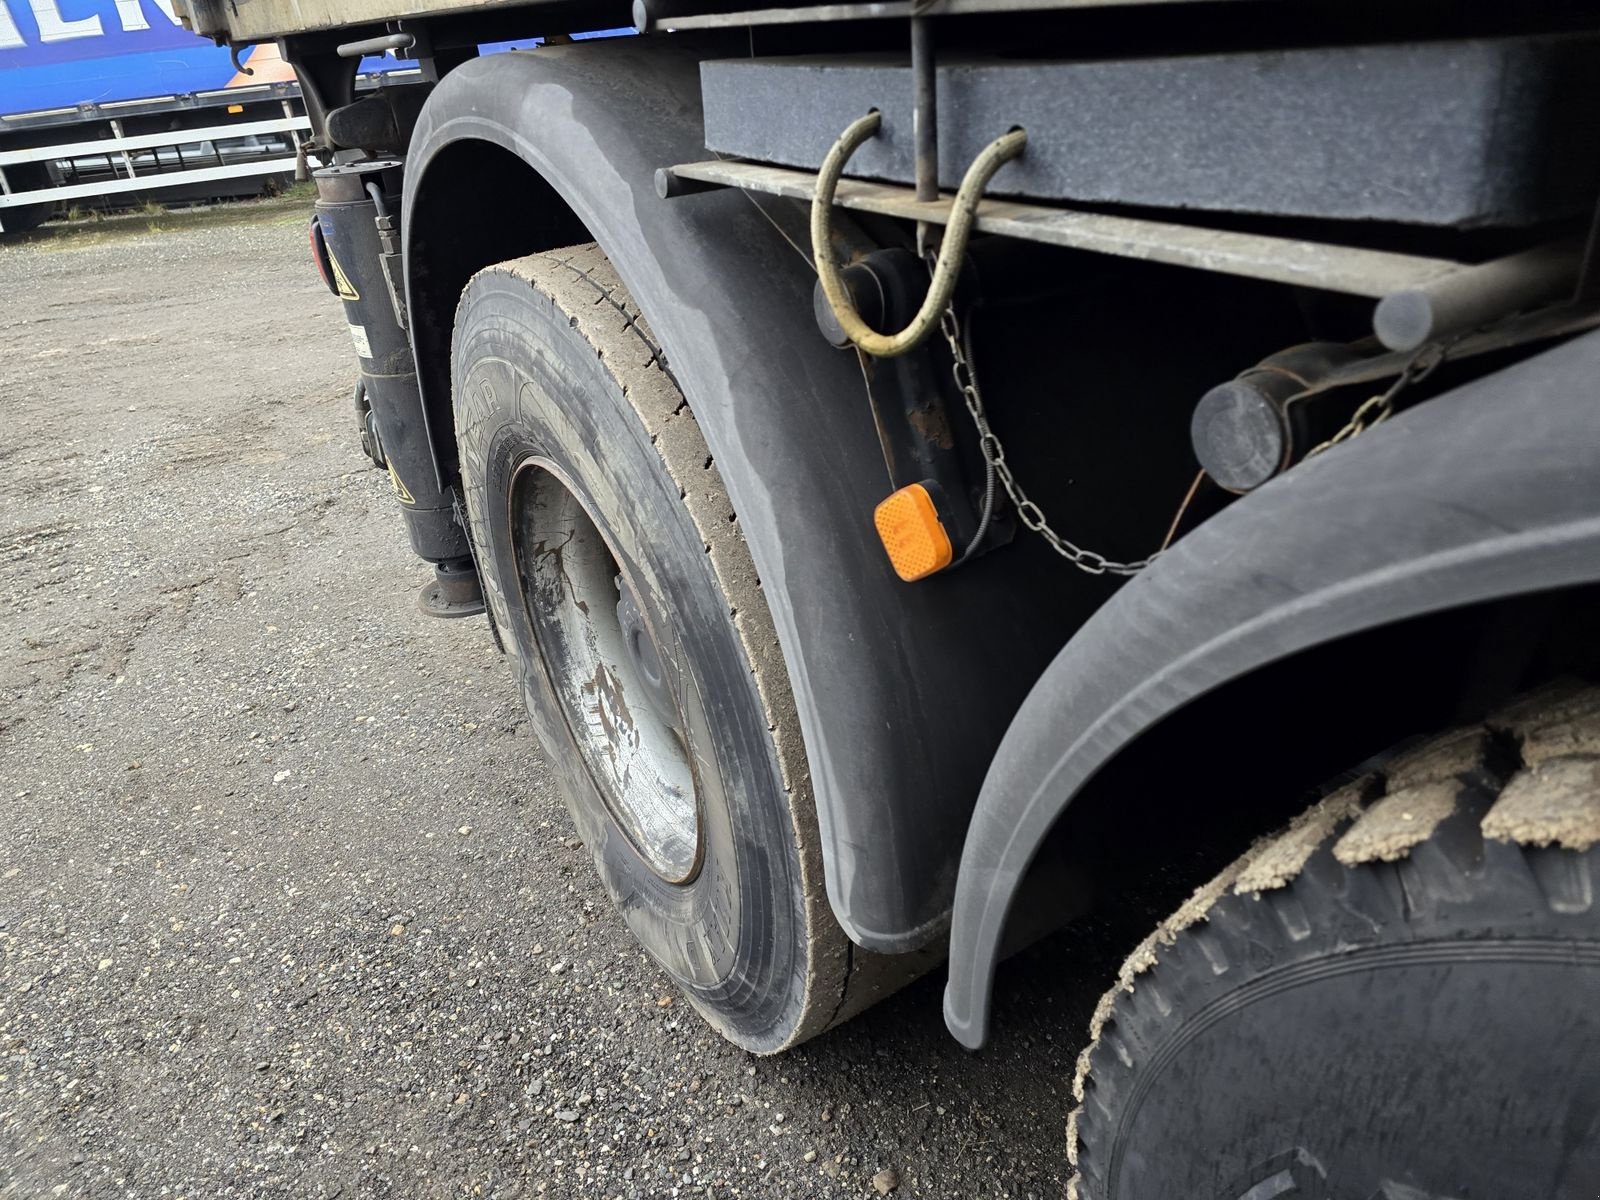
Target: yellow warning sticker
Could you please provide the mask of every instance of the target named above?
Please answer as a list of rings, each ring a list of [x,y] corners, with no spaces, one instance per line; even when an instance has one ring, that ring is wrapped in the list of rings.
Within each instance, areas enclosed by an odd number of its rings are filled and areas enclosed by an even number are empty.
[[[403,505],[414,506],[416,502],[415,498],[400,478],[391,460],[387,465],[388,472],[395,492],[399,500]]]
[[[328,257],[335,283],[338,296],[343,300],[350,301],[356,301],[360,299],[359,293],[354,287],[346,273],[339,263],[333,253],[331,246],[328,246]]]

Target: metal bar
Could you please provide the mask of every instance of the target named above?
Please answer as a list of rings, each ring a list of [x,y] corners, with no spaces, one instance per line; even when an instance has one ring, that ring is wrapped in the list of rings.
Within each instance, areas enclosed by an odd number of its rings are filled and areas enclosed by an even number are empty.
[[[0,208],[36,203],[137,191],[153,191],[186,184],[252,176],[290,173],[294,172],[296,159],[289,157],[259,162],[191,170],[185,172],[81,184],[64,187],[17,192],[0,197]]]
[[[197,112],[233,104],[247,105],[293,94],[294,83],[280,82],[233,89],[210,90],[176,96],[101,104],[92,103],[62,108],[41,109],[25,113],[0,115],[0,130],[31,130],[68,125],[81,125],[93,120],[104,120],[113,110],[119,115],[150,115],[169,116],[176,112]],[[398,74],[415,74],[415,72],[391,73],[386,77],[392,79]]]
[[[121,160],[127,172],[128,178],[134,178],[137,174],[132,160],[128,152],[129,147],[124,144],[126,140],[120,121],[114,119],[109,122],[113,135],[111,142],[112,148],[119,150]]]
[[[915,16],[910,21],[913,88],[913,123],[915,158],[915,193],[917,201],[933,201],[938,199],[937,80],[936,59],[931,20],[925,16]]]
[[[1541,309],[1465,335],[1450,343],[1447,356],[1453,361],[1529,343],[1562,337],[1600,325],[1600,305],[1569,304]],[[1334,368],[1291,398],[1291,402],[1338,388],[1377,381],[1398,375],[1416,359],[1415,351],[1394,351],[1357,360]]]
[[[730,13],[711,13],[666,19],[659,22],[662,27],[678,31],[697,29],[884,19],[906,19],[913,15],[913,0],[870,0],[865,3],[820,4],[813,6],[777,7]],[[1177,3],[1191,3],[1197,0],[939,0],[925,10],[932,16],[1016,13],[1108,7],[1113,5],[1146,6]]]
[[[659,198],[664,200],[716,190],[720,190],[723,185],[695,180],[677,175],[671,168],[657,168],[654,177],[655,188]]]
[[[416,36],[408,32],[393,33],[341,44],[336,49],[338,56],[346,58],[360,58],[368,56],[380,56],[391,50],[410,50],[416,43]]]
[[[1445,260],[1354,247],[1101,214],[1005,200],[983,200],[977,210],[976,227],[980,231],[1076,249],[1376,298],[1431,283],[1462,269],[1460,264]],[[808,201],[812,200],[816,176],[810,172],[732,161],[705,161],[670,168],[678,177]],[[919,203],[910,188],[843,179],[836,190],[835,203],[844,208],[942,225],[949,221],[950,199]]]
[[[265,120],[197,129],[177,130],[154,134],[62,144],[17,150],[0,151],[0,167],[35,161],[53,161],[93,155],[106,155],[110,152],[151,148],[235,138],[255,134],[310,130],[309,120],[304,117]]]
[[[1413,351],[1428,341],[1466,332],[1517,312],[1572,298],[1580,277],[1583,243],[1571,238],[1470,267],[1424,286],[1399,290],[1384,297],[1374,310],[1373,329],[1381,344],[1393,351]]]

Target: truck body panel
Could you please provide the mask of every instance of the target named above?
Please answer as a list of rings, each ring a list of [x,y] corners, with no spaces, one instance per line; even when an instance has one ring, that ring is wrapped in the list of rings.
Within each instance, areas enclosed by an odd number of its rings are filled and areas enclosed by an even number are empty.
[[[186,5],[195,32],[207,36],[218,36],[239,44],[291,35],[383,24],[387,22],[442,17],[473,17],[513,8],[561,4],[561,0],[524,0],[517,3],[495,0],[473,3],[445,2],[423,3],[388,0],[313,0],[304,4],[295,0],[257,0],[225,10],[221,5],[204,0]],[[613,20],[574,27],[597,28],[618,23]]]
[[[1456,226],[1527,224],[1584,212],[1600,182],[1600,152],[1593,123],[1578,116],[1600,108],[1600,40],[1573,35],[1081,60],[994,58],[953,48],[940,59],[939,184],[950,191],[995,132],[1019,123],[1030,131],[1027,153],[993,178],[987,192],[1089,204]],[[880,132],[851,159],[852,174],[907,184],[914,179],[912,68],[906,56],[846,54],[726,59],[704,64],[706,147],[720,156],[817,169],[836,134],[869,107],[884,111]]]

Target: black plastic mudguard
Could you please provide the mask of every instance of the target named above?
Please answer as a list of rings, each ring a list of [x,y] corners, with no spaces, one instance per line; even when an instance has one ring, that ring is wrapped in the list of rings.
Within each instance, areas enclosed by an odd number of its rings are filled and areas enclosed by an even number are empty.
[[[814,787],[831,905],[844,931],[861,946],[884,953],[910,950],[942,934],[951,904],[961,843],[984,773],[1009,719],[1051,652],[1039,619],[1017,614],[1009,597],[1026,594],[1003,569],[960,572],[912,586],[897,580],[873,532],[873,508],[890,490],[857,359],[826,344],[815,327],[804,209],[728,191],[662,201],[653,190],[656,168],[704,158],[698,67],[702,57],[730,49],[652,36],[484,56],[447,74],[423,109],[409,152],[405,203],[410,309],[414,321],[449,321],[449,299],[419,289],[412,217],[431,184],[434,161],[463,139],[492,143],[528,163],[604,249],[651,324],[721,471],[761,579],[790,673]],[[539,209],[553,200],[529,181],[526,221],[560,225]],[[439,386],[426,357],[441,351],[419,339],[419,374],[426,388]],[[424,396],[440,426],[449,404]],[[453,432],[434,429],[439,446],[450,446]],[[436,228],[425,237],[466,236]]]
[[[1600,580],[1600,333],[1591,333],[1429,401],[1271,481],[1196,529],[1121,590],[1080,629],[1044,672],[1012,723],[985,780],[963,853],[954,912],[945,1015],[950,1032],[971,1049],[986,1041],[993,976],[1009,910],[1028,866],[1053,825],[1089,779],[1153,725],[1208,691],[1294,653],[1398,620],[1484,601]]]

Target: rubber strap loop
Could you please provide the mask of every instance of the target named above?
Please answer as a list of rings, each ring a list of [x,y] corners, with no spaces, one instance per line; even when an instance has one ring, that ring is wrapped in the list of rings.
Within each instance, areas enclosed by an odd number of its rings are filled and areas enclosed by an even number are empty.
[[[882,116],[875,110],[853,122],[831,147],[820,169],[813,198],[810,223],[814,263],[827,300],[841,328],[858,348],[876,357],[892,357],[908,353],[922,343],[937,326],[953,294],[982,193],[998,169],[1024,152],[1026,132],[1016,128],[990,143],[971,163],[958,189],[928,291],[919,311],[904,329],[889,335],[873,330],[858,314],[832,256],[830,218],[836,189],[847,162],[859,146],[878,132]]]

